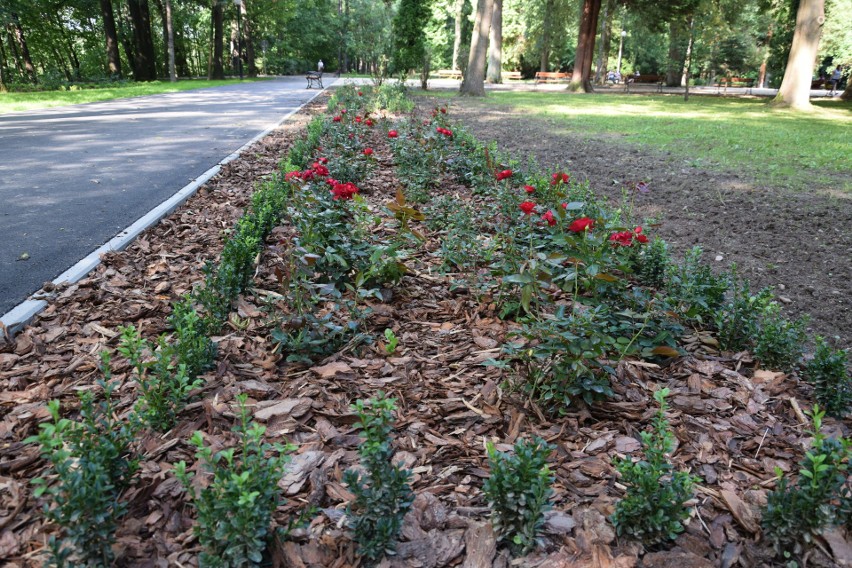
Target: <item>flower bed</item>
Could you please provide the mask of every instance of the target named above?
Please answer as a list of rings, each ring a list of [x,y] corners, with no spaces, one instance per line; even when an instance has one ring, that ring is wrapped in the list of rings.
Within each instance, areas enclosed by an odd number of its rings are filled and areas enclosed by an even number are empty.
[[[392,440],[374,439],[392,449],[417,496],[403,526],[396,557],[402,564],[439,566],[492,561],[495,536],[487,524],[490,503],[503,501],[481,490],[491,471],[502,471],[498,452],[525,452],[522,441],[537,435],[556,448],[548,455],[537,448],[527,462],[534,480],[544,457],[552,474],[552,511],[524,532],[515,551],[585,563],[603,557],[630,564],[642,551],[628,540],[617,541],[609,520],[625,488],[616,484],[615,457],[642,455],[637,433],[648,429],[656,407],[647,403],[663,385],[671,390],[669,421],[677,439],[673,468],[700,475],[690,521],[671,551],[652,553],[697,566],[737,553],[748,566],[772,557],[770,547],[751,544],[758,531],[755,508],[775,481],[775,465],[794,472],[798,454],[798,416],[790,398],[808,395],[782,373],[754,368],[750,355],[719,356],[718,340],[778,356],[778,348],[760,337],[763,329],[795,335],[796,325],[774,317],[768,296],[751,294],[737,279],[714,276],[700,264],[697,253],[681,265],[670,264],[664,244],[632,220],[628,201],[613,209],[564,172],[540,172],[477,142],[439,108],[429,117],[396,119],[376,108],[373,95],[348,88],[337,93],[326,116],[316,118],[290,150],[281,173],[256,194],[247,213],[229,231],[218,266],[210,263],[193,296],[179,302],[187,286],[169,291],[190,330],[200,323],[216,345],[219,352],[208,371],[209,343],[184,340],[177,321],[141,317],[86,322],[75,336],[83,344],[88,326],[91,351],[115,347],[118,326],[135,320],[148,336],[169,330],[167,341],[186,347],[176,363],[194,362],[203,398],[178,411],[178,424],[164,435],[140,429],[134,451],[142,458],[139,472],[121,498],[129,513],[119,522],[120,561],[137,565],[156,555],[170,563],[194,563],[205,533],[191,528],[205,517],[186,508],[187,497],[171,470],[182,459],[203,487],[206,462],[224,463],[212,453],[253,439],[296,444],[291,463],[277,485],[283,492],[270,514],[276,526],[293,529],[273,540],[266,554],[285,562],[343,566],[355,563],[357,547],[342,517],[355,498],[342,473],[356,466],[360,437],[354,423],[370,415],[349,405],[390,391],[396,402]],[[43,400],[62,396],[68,408],[74,385],[92,386],[98,368],[86,358],[61,367],[52,383],[22,372],[5,378],[30,408],[6,413],[3,423],[18,443],[45,416]],[[12,465],[14,487],[28,512],[13,524],[17,556],[37,550],[41,534],[56,533],[34,514],[35,501],[23,482],[38,465]],[[51,357],[51,328],[24,333],[3,364],[19,368],[39,356]],[[113,378],[126,415],[141,373],[114,355]],[[246,416],[233,434],[234,417],[244,416],[238,394],[263,426],[250,431]],[[117,259],[92,285],[115,286]],[[308,527],[292,528],[289,523],[307,509]],[[729,330],[718,339],[701,328]],[[262,450],[278,460],[284,448]],[[508,557],[510,547],[501,547],[497,563]],[[384,92],[384,101],[401,101],[397,94]],[[515,523],[505,508],[503,525]],[[785,364],[796,354],[780,353]],[[143,275],[158,265],[141,265]]]

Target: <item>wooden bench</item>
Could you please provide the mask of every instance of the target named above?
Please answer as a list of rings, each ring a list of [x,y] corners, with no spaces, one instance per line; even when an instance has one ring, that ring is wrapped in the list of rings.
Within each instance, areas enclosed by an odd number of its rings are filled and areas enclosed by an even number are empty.
[[[666,76],[657,74],[641,74],[639,75],[631,75],[625,76],[625,89],[629,94],[631,85],[648,84],[657,85],[657,92],[662,92],[662,87]]]
[[[322,81],[323,72],[319,71],[309,71],[306,73],[307,87],[305,88],[309,89],[316,85],[320,90],[324,88]]]
[[[749,95],[755,83],[755,79],[738,77],[722,77],[717,80],[716,86],[720,88],[718,89],[724,88],[726,91],[728,87],[745,87]]]
[[[437,71],[438,78],[458,79],[462,79],[462,75],[461,71],[457,70],[441,70]]]
[[[522,75],[520,71],[511,71],[509,72],[503,72],[501,76],[505,80],[522,80]]]
[[[541,82],[558,81],[566,81],[571,79],[571,73],[553,72],[542,72],[540,71],[535,73],[535,85]]]

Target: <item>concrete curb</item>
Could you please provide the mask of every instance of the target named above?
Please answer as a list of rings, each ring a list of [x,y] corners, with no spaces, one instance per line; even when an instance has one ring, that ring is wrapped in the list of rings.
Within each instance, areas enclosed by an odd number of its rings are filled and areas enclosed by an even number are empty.
[[[177,209],[221,170],[222,166],[238,158],[248,148],[280,126],[289,118],[324,92],[328,88],[317,91],[315,95],[297,108],[284,115],[280,120],[268,127],[234,152],[209,169],[114,237],[79,261],[52,281],[55,285],[76,283],[85,277],[101,263],[100,256],[106,253],[125,249],[143,232]],[[38,290],[29,298],[15,307],[0,318],[0,344],[4,339],[9,341],[27,325],[32,321],[34,317],[48,306],[48,302],[39,298],[51,296]]]

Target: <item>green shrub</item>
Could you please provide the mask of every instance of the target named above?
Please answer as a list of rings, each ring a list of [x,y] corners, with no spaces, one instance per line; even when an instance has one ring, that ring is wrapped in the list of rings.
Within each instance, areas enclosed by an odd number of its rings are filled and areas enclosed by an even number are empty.
[[[381,390],[376,397],[367,401],[359,400],[352,406],[359,417],[357,427],[361,428],[364,439],[359,448],[361,471],[350,469],[345,472],[343,479],[356,498],[347,507],[348,526],[353,530],[359,553],[371,563],[376,563],[386,554],[393,554],[404,516],[410,508],[414,497],[409,485],[410,472],[392,463],[393,450],[390,436],[393,425],[394,398],[387,398]]]
[[[813,359],[804,368],[804,378],[814,386],[814,393],[818,402],[825,410],[827,414],[840,417],[847,413],[852,405],[852,380],[847,369],[848,364],[847,353],[842,350],[833,350],[823,337],[817,337],[816,351]]]
[[[41,424],[38,435],[27,439],[26,443],[37,442],[41,445],[41,456],[51,464],[46,477],[33,479],[36,497],[47,495],[51,500],[43,506],[45,516],[60,527],[60,537],[51,536],[49,543],[52,562],[59,566],[110,566],[115,557],[112,548],[118,520],[126,513],[126,504],[119,500],[121,494],[129,485],[138,466],[138,459],[130,452],[134,434],[131,424],[117,420],[111,401],[113,386],[104,381],[110,381],[109,356],[105,352],[102,356],[102,371],[106,380],[97,382],[104,390],[104,400],[96,404],[92,391],[86,391],[80,395],[81,406],[79,423],[60,417],[59,401],[50,401],[47,405],[54,422]]]
[[[808,415],[813,419],[813,443],[800,465],[798,481],[791,486],[780,470],[776,468],[776,475],[780,477],[776,490],[767,494],[767,503],[762,512],[761,524],[765,535],[772,544],[777,554],[787,557],[798,556],[805,552],[822,529],[828,526],[847,522],[849,517],[848,508],[852,495],[845,484],[849,467],[850,449],[852,442],[846,439],[829,438],[820,432],[825,413],[816,406]]]
[[[754,353],[764,367],[790,372],[795,369],[802,356],[806,334],[805,333],[806,320],[802,318],[792,321],[782,317],[778,303],[771,302],[762,310],[760,325],[754,340]]]
[[[674,439],[665,416],[667,408],[666,398],[669,393],[669,389],[660,389],[653,394],[660,407],[653,420],[651,432],[641,432],[645,456],[644,460],[634,462],[628,458],[616,461],[616,466],[627,489],[625,497],[617,503],[612,519],[618,535],[625,535],[649,545],[656,545],[675,538],[683,529],[683,521],[688,518],[689,512],[684,503],[692,497],[692,485],[698,479],[682,471],[676,471],[666,455],[673,450]]]
[[[717,336],[722,349],[736,351],[753,347],[755,339],[759,336],[761,319],[772,299],[771,292],[767,289],[763,289],[755,295],[751,294],[749,283],[739,278],[734,267],[731,282],[731,299],[715,314],[715,321],[718,332]]]
[[[201,373],[212,367],[217,353],[216,346],[207,335],[203,320],[192,305],[191,297],[187,296],[180,301],[174,304],[169,322],[174,329],[174,347],[178,363],[186,366],[186,374],[191,379],[195,379]]]
[[[666,291],[671,301],[686,318],[707,325],[714,321],[714,316],[725,300],[725,295],[729,287],[729,281],[726,275],[714,275],[709,266],[701,264],[700,260],[703,253],[700,247],[694,247],[685,257],[682,263],[670,263],[666,275]]]
[[[656,288],[663,288],[666,283],[666,276],[671,261],[668,246],[661,238],[655,237],[648,246],[642,248],[637,256],[636,267],[636,274],[638,279],[642,284]]]
[[[234,447],[216,452],[205,445],[201,432],[195,432],[190,441],[197,449],[196,457],[211,475],[210,484],[198,491],[192,483],[192,474],[186,471],[186,462],[175,463],[175,474],[185,487],[197,512],[197,520],[194,530],[203,549],[198,563],[203,567],[260,566],[271,533],[270,528],[273,512],[281,503],[281,491],[277,485],[284,473],[285,465],[289,460],[287,453],[296,450],[294,445],[273,445],[262,442],[266,428],[250,421],[245,394],[237,398],[239,406],[239,422],[234,429],[239,438],[239,455]]]
[[[503,453],[495,450],[493,444],[487,443],[490,474],[482,486],[491,511],[491,520],[499,539],[507,541],[515,554],[527,554],[537,547],[537,536],[544,521],[544,514],[550,507],[549,500],[552,494],[551,486],[554,478],[547,464],[547,458],[554,448],[538,437],[531,441],[519,440],[514,447],[514,455]]]
[[[121,336],[118,352],[127,358],[136,371],[136,378],[139,388],[138,400],[135,409],[137,415],[145,425],[155,430],[163,432],[170,430],[175,424],[178,416],[185,406],[191,391],[203,385],[203,380],[190,380],[185,364],[177,362],[177,351],[167,343],[164,336],[160,337],[156,347],[142,338],[138,331],[132,326],[120,328]],[[146,360],[147,354],[151,354],[154,360]]]

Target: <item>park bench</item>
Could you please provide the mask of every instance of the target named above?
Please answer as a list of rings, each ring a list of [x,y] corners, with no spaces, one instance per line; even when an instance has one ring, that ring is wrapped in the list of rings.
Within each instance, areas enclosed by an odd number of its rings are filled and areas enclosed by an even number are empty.
[[[457,79],[462,79],[462,75],[461,71],[457,70],[441,70],[437,71],[438,78]]]
[[[522,80],[522,75],[520,71],[511,71],[507,72],[503,72],[501,77],[505,80],[511,80],[509,81],[518,80]]]
[[[535,83],[554,81],[566,81],[571,79],[571,73],[555,72],[542,72],[540,71],[535,73]]]
[[[747,89],[747,94],[750,94],[755,82],[755,79],[738,77],[722,77],[717,80],[716,86],[720,89],[724,88],[726,91],[728,87],[743,87]]]
[[[306,73],[307,87],[305,88],[309,89],[316,85],[320,90],[324,88],[322,81],[323,72],[319,71],[309,71]]]
[[[629,94],[631,85],[648,84],[657,85],[657,92],[662,92],[662,86],[665,80],[665,76],[657,74],[642,74],[638,75],[625,76],[625,89]]]

